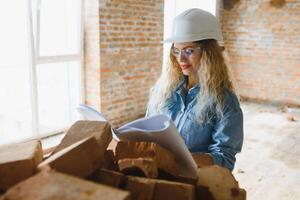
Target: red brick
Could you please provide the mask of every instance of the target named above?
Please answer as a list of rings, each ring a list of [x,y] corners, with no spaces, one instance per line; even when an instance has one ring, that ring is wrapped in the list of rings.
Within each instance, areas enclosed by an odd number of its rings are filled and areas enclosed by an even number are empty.
[[[157,180],[155,184],[155,191],[154,195],[153,200],[158,200],[162,199],[167,200],[175,200],[173,199],[180,200],[194,200],[195,198],[195,189],[193,185],[181,183],[174,182],[161,180]]]
[[[195,189],[193,185],[187,184],[155,179],[144,178],[140,177],[128,176],[127,179],[127,184],[125,185],[125,189],[130,191],[133,199],[146,199],[161,200],[159,199],[168,200],[194,200],[195,198]]]
[[[153,158],[156,162],[158,169],[159,169],[168,173],[175,176],[179,175],[179,171],[175,158],[172,153],[155,143],[147,142],[122,141],[117,144],[115,155],[117,161],[118,160],[126,158]]]
[[[284,1],[280,0],[262,1],[234,1],[217,1],[218,7],[217,11],[222,29],[226,49],[229,55],[229,65],[237,82],[236,87],[240,95],[245,98],[280,104],[300,105],[300,80],[297,75],[300,71],[300,47],[299,35],[300,31],[299,26],[300,22],[299,13],[300,1]],[[221,2],[236,2],[231,9],[224,9]]]
[[[197,177],[193,178],[182,176],[181,175],[177,176],[172,176],[168,174],[165,174],[161,172],[159,174],[159,178],[165,180],[176,182],[184,183],[196,186],[198,181],[198,178]]]
[[[205,199],[226,200],[233,200],[231,199],[246,200],[246,190],[240,189],[238,183],[235,179],[231,172],[226,168],[215,165],[213,166],[209,166],[198,168],[197,172],[198,176],[198,181],[196,189],[198,199]]]
[[[153,181],[153,179],[140,178],[142,177],[140,177],[129,176],[128,175],[126,184],[124,188],[125,189],[129,191],[130,191],[133,200],[152,200],[154,195],[155,185],[155,181]]]
[[[100,183],[114,187],[118,188],[125,184],[126,180],[126,177],[122,173],[102,168],[97,170],[89,177],[89,180],[91,180],[95,182]]]
[[[113,170],[117,171],[118,170],[118,166],[115,160],[114,154],[113,150],[110,149],[106,151],[104,155],[104,163],[102,167],[109,170]]]
[[[126,191],[124,191],[110,187],[100,184],[96,184],[92,182],[81,179],[64,174],[52,171],[44,171],[20,183],[13,187],[4,195],[0,199],[7,200],[43,200],[48,199],[54,200],[58,199],[63,200],[80,200],[84,199],[89,200],[108,199],[115,200],[130,200],[130,194]]]
[[[73,124],[69,129],[59,145],[54,151],[53,153],[55,153],[87,137],[94,136],[97,141],[99,145],[99,151],[104,154],[112,138],[110,125],[106,122],[94,121],[85,121],[81,120],[83,121],[78,121]]]
[[[43,157],[42,147],[40,141],[35,140],[32,141],[21,143],[6,145],[0,147],[0,190],[6,190],[10,187],[19,182],[29,177],[37,172],[37,165],[42,161]]]
[[[158,171],[156,161],[152,158],[137,158],[133,159],[132,158],[128,159],[122,159],[118,160],[118,162],[119,170],[125,174],[138,175],[141,171],[145,177],[152,178],[157,178],[158,176]]]
[[[39,164],[38,168],[41,170],[50,168],[60,172],[66,173],[72,175],[81,177],[85,177],[89,175],[97,169],[100,168],[103,163],[104,157],[103,159],[104,154],[100,150],[100,148],[95,137],[90,137],[82,140],[69,146],[58,152],[52,155],[43,162]]]
[[[86,30],[89,37],[85,37],[85,46],[89,47],[85,53],[86,66],[85,64],[86,84],[94,90],[85,90],[86,102],[98,109],[105,114],[113,126],[118,126],[123,123],[136,118],[145,112],[145,107],[148,99],[139,99],[140,96],[148,97],[150,88],[154,83],[161,72],[162,62],[162,44],[159,42],[163,40],[163,20],[164,12],[163,10],[164,0],[156,0],[150,3],[146,1],[142,3],[136,0],[132,1],[115,1],[105,0],[102,2],[96,2],[100,5],[87,6],[87,13],[94,13],[90,15],[85,20],[89,25]],[[118,103],[112,102],[119,99],[126,99],[123,105],[117,107]],[[131,70],[130,68],[133,64],[138,66],[139,70]],[[95,67],[100,70],[94,73],[98,76],[93,77],[92,72]],[[149,68],[153,73],[152,77],[149,76]],[[119,117],[120,113],[124,113],[125,117]],[[109,102],[109,105],[104,105],[105,100]],[[86,4],[96,4],[91,1]],[[116,92],[112,92],[118,90],[124,93]],[[132,112],[127,112],[124,110],[132,110]],[[94,52],[91,47],[96,48]],[[143,105],[137,107],[140,103]]]

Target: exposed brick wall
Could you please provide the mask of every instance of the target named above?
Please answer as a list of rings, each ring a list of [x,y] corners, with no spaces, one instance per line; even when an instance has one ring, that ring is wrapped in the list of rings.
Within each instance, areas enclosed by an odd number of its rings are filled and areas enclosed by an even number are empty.
[[[100,42],[99,19],[99,0],[89,0],[85,2],[84,38],[84,71],[83,75],[84,77],[85,103],[93,107],[98,110],[101,110],[100,85]]]
[[[238,91],[242,97],[253,99],[258,99],[266,101],[300,105],[300,9],[300,0],[273,1],[273,5],[270,0],[257,0],[247,1],[227,0],[227,2],[237,2],[233,5],[227,5],[228,9],[223,9],[223,0],[217,0],[218,7],[217,14],[219,16],[223,32],[226,47],[230,57],[230,65],[234,75],[237,80]]]
[[[146,0],[142,1],[136,0],[101,0],[99,3],[99,8],[100,58],[99,65],[95,65],[95,69],[90,69],[91,73],[87,74],[86,79],[93,83],[92,79],[95,79],[96,88],[91,87],[87,87],[87,103],[94,101],[99,101],[101,111],[110,121],[114,125],[119,125],[144,115],[148,98],[149,90],[161,72],[163,47],[160,43],[163,38],[163,16],[164,18],[163,0]],[[94,93],[100,91],[99,95],[100,99],[92,100]],[[89,44],[94,40],[88,40]],[[97,86],[97,80],[101,81]]]

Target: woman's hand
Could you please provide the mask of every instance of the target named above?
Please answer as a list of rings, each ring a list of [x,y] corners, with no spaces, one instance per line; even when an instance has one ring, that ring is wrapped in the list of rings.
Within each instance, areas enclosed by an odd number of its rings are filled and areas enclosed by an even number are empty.
[[[209,154],[201,153],[192,153],[192,156],[196,163],[198,168],[200,168],[206,166],[213,165],[213,161],[212,158]]]

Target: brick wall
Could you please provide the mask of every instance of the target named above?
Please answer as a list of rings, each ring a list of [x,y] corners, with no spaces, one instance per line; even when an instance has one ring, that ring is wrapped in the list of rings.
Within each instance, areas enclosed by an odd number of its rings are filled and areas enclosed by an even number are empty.
[[[99,59],[99,64],[94,66],[92,70],[91,66],[85,70],[93,73],[87,73],[87,82],[93,82],[96,86],[87,87],[86,91],[87,103],[97,100],[101,111],[115,126],[144,115],[148,98],[149,89],[158,77],[161,71],[163,46],[159,43],[163,38],[163,0],[146,0],[142,1],[136,0],[101,0],[99,3],[99,32],[100,38]],[[97,39],[93,39],[85,41],[88,43],[97,43]],[[93,54],[91,52],[86,54]],[[95,79],[95,82],[91,81]]]
[[[300,0],[278,0],[274,1],[266,0],[254,0],[250,1],[226,0],[224,5],[222,0],[217,1],[218,8],[217,15],[219,16],[223,32],[226,47],[230,57],[230,65],[237,82],[237,89],[241,96],[245,98],[255,99],[279,103],[293,104],[300,105],[300,9]]]
[[[84,76],[85,103],[93,107],[98,110],[101,110],[100,85],[100,48],[99,13],[99,0],[89,0],[85,1],[85,5],[86,11],[85,9],[84,32],[84,69],[83,78]]]

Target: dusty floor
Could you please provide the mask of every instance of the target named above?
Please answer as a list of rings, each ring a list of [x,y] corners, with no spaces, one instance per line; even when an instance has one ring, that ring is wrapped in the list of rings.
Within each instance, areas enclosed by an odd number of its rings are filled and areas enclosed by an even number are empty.
[[[289,113],[284,109],[272,106],[250,103],[243,103],[242,108],[244,112],[244,126],[245,136],[243,150],[237,157],[236,167],[233,172],[241,187],[247,190],[247,199],[252,200],[262,199],[265,200],[300,200],[300,109],[289,109]],[[290,112],[296,121],[292,121],[288,119],[289,114]]]

